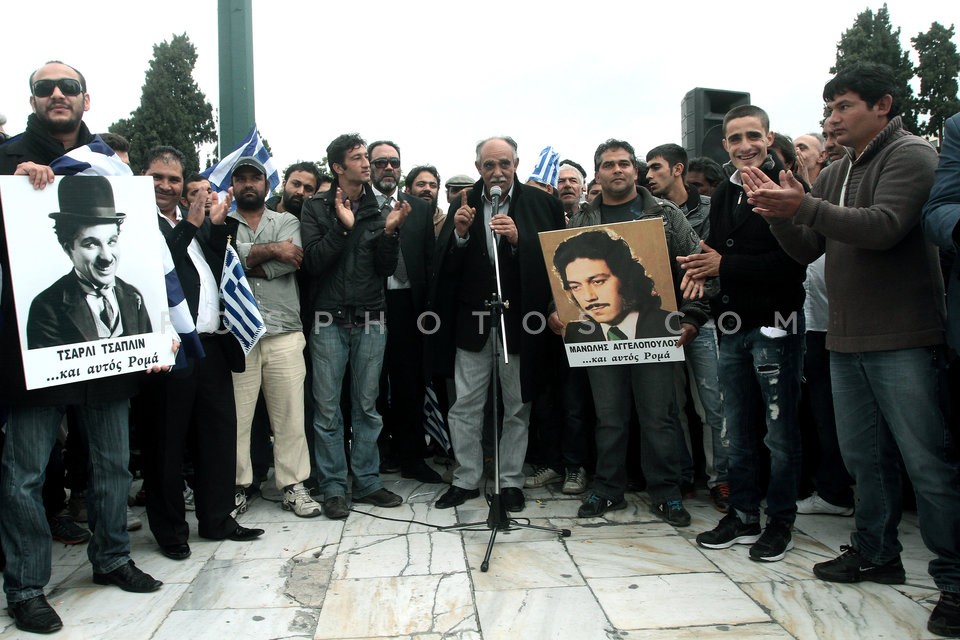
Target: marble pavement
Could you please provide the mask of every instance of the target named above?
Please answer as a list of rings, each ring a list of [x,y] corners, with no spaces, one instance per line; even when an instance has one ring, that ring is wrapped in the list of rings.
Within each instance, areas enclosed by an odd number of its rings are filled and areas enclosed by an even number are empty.
[[[485,520],[488,511],[482,496],[455,510],[435,510],[431,503],[445,488],[385,475],[385,485],[405,498],[405,504],[392,510],[357,504],[357,510],[395,519],[384,521],[356,511],[345,521],[301,519],[281,509],[276,489],[253,501],[239,522],[267,530],[261,540],[245,543],[201,541],[192,527],[192,558],[178,563],[160,555],[146,527],[131,534],[136,564],[165,583],[157,593],[144,595],[93,585],[84,547],[54,544],[54,568],[47,595],[66,625],[56,639],[188,640],[345,639],[387,638],[488,640],[513,638],[578,640],[724,638],[766,639],[929,638],[925,622],[939,595],[925,569],[931,556],[922,545],[914,514],[907,514],[901,529],[907,585],[830,585],[813,578],[813,563],[835,556],[849,535],[854,519],[829,516],[798,516],[794,548],[781,563],[751,563],[744,545],[717,551],[698,549],[693,538],[720,519],[706,496],[686,501],[694,522],[679,530],[651,516],[646,493],[628,494],[628,508],[597,519],[576,519],[579,498],[561,495],[559,487],[526,491],[528,508],[519,515],[535,523],[572,529],[569,539],[529,529],[499,532],[488,573],[479,570],[490,532],[441,532],[414,521],[436,525]],[[4,600],[0,616],[0,639],[41,637],[19,632],[6,615]]]

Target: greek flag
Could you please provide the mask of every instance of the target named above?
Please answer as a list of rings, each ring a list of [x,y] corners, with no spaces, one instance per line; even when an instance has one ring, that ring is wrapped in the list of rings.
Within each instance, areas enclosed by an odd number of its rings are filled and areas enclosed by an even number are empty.
[[[231,185],[232,171],[234,165],[241,157],[250,156],[256,157],[265,167],[271,191],[275,190],[280,184],[280,177],[269,153],[264,145],[255,124],[251,131],[236,149],[213,166],[203,171],[202,175],[210,181],[212,189],[217,192],[221,202]]]
[[[55,175],[87,175],[110,176],[132,176],[133,172],[97,134],[93,141],[88,144],[76,148],[51,162],[50,166]]]
[[[185,357],[202,358],[205,354],[180,283],[175,271],[173,259],[165,240],[158,230],[156,237],[161,249],[161,258],[165,275],[165,283],[170,323],[179,336],[181,346],[177,353],[175,368],[185,365]],[[122,162],[112,149],[97,135],[91,143],[75,148],[52,162],[50,166],[56,175],[133,176],[132,172],[128,165]]]
[[[551,145],[541,150],[539,158],[528,180],[533,180],[542,184],[549,185],[556,189],[558,184],[559,162],[559,154]]]
[[[186,358],[204,358],[205,354],[193,319],[182,289],[168,245],[161,234],[158,235],[161,247],[161,257],[165,274],[165,280],[168,309],[170,323],[179,336],[180,340],[180,348],[177,352],[174,369],[187,365]]]
[[[228,241],[220,286],[221,297],[224,303],[224,321],[227,328],[237,339],[243,349],[246,356],[266,331],[265,326],[256,301],[250,289],[239,257],[232,245]]]
[[[447,431],[444,418],[435,392],[432,386],[432,383],[428,383],[424,399],[424,418],[423,423],[426,433],[443,448],[447,452],[451,452],[451,443]]]

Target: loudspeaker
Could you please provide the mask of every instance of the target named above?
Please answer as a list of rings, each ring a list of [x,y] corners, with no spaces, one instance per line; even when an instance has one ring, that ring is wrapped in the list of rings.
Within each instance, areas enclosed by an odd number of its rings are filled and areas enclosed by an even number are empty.
[[[697,87],[690,91],[685,95],[681,104],[682,126],[682,144],[690,158],[698,156],[708,156],[722,165],[730,159],[722,145],[722,126],[724,115],[733,107],[750,104],[750,94],[745,92],[701,88]]]

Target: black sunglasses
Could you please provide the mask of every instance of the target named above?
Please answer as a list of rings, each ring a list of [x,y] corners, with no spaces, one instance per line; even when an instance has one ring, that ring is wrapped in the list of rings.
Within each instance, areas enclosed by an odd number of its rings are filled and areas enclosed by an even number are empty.
[[[32,91],[34,96],[43,98],[51,96],[55,88],[59,88],[62,94],[66,96],[76,96],[83,93],[83,86],[78,80],[70,78],[60,78],[58,79],[42,79],[35,82],[33,86]]]
[[[401,162],[399,158],[379,158],[372,161],[372,164],[379,169],[386,167],[388,162],[392,168],[397,169],[401,167]]]

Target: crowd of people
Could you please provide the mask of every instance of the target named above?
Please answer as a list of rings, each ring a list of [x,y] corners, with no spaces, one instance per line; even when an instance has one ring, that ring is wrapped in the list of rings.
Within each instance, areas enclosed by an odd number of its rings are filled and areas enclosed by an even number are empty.
[[[748,545],[751,561],[778,562],[793,548],[792,529],[798,512],[854,516],[851,543],[812,570],[822,581],[904,583],[897,530],[908,478],[940,598],[927,627],[936,635],[960,635],[960,467],[950,425],[947,359],[960,348],[960,262],[951,262],[960,238],[960,114],[949,121],[940,156],[931,144],[903,129],[896,78],[885,66],[866,62],[842,71],[823,88],[827,115],[817,132],[789,138],[773,130],[767,112],[751,104],[732,108],[723,119],[724,165],[667,142],[640,156],[627,140],[610,138],[596,147],[592,181],[583,166],[546,148],[524,182],[515,139],[501,135],[484,139],[474,149],[478,180],[461,174],[443,182],[435,166],[420,165],[403,174],[399,144],[340,134],[325,150],[331,176],[305,161],[287,167],[278,195],[271,196],[267,169],[253,156],[236,160],[227,197],[221,198],[173,146],[157,146],[136,162],[153,181],[158,229],[171,258],[204,355],[179,354],[181,366],[26,390],[5,234],[0,249],[3,269],[0,398],[5,424],[0,472],[0,535],[8,609],[19,630],[50,634],[63,624],[42,593],[51,573],[51,540],[87,545],[95,583],[146,593],[162,587],[131,560],[128,530],[141,525],[129,512],[131,428],[137,441],[147,522],[162,554],[175,561],[191,556],[187,508],[195,509],[200,538],[252,542],[265,532],[237,523],[272,469],[282,508],[302,517],[349,518],[352,503],[397,508],[404,500],[383,485],[385,472],[446,487],[433,505],[447,510],[479,496],[493,473],[506,511],[523,512],[526,490],[557,484],[563,493],[584,496],[577,517],[594,519],[626,506],[625,492],[646,489],[652,513],[677,528],[691,525],[684,503],[702,477],[721,519],[695,539],[706,550]],[[92,134],[82,120],[91,103],[83,74],[62,62],[49,62],[30,75],[32,113],[24,133],[0,145],[0,175],[25,175],[38,190],[55,182],[51,163],[78,148],[104,141],[125,161],[129,145],[119,136]],[[123,219],[107,200],[86,213],[60,214],[57,241],[68,254],[94,245],[99,257],[59,281],[91,316],[85,341],[118,337],[135,321],[124,316],[115,255],[101,247],[116,239]],[[633,338],[669,333],[686,361],[569,367],[564,345]],[[229,244],[237,252],[266,330],[248,353],[225,327],[218,284]],[[677,311],[663,308],[663,295],[629,245],[604,226],[639,220],[662,221]],[[440,408],[451,447],[425,429],[425,397]],[[546,263],[539,233],[580,228]],[[561,322],[550,278],[582,313],[576,323]],[[453,457],[448,475],[429,462],[438,453]]]

